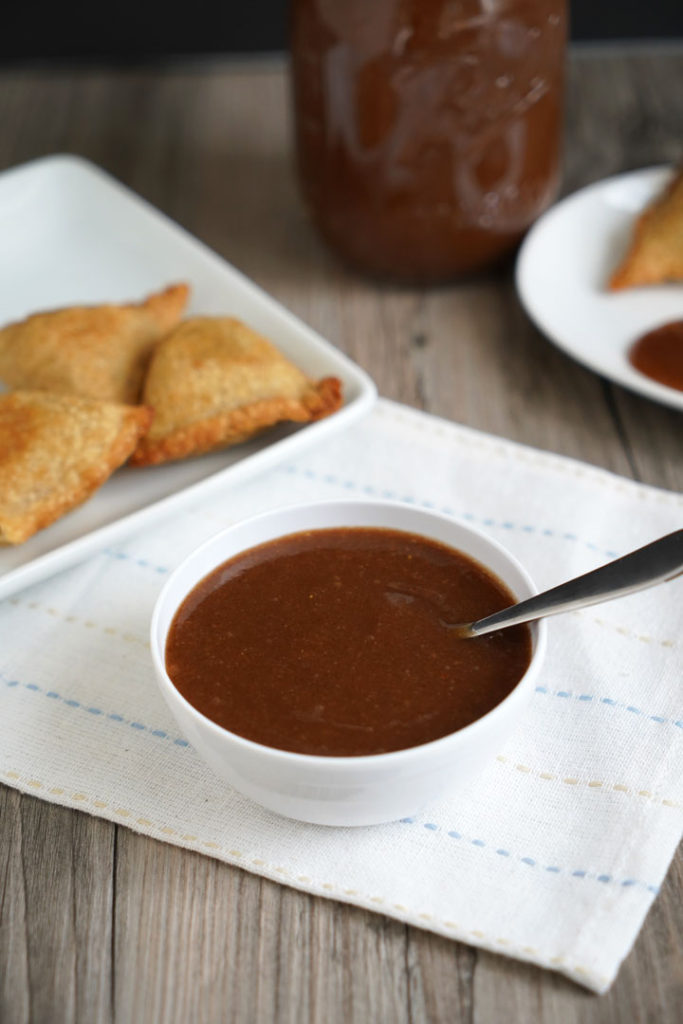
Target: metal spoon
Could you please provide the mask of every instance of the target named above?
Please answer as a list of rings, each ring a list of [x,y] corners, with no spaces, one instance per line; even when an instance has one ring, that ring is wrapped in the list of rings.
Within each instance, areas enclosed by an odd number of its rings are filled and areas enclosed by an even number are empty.
[[[629,594],[675,577],[683,572],[683,528],[592,571],[533,597],[472,623],[452,626],[456,636],[463,638],[477,637],[487,633],[547,616],[573,610]]]

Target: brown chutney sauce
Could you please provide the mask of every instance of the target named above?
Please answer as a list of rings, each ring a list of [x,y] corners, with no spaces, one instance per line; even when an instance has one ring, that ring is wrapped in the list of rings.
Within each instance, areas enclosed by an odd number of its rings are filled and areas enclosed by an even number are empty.
[[[442,544],[411,533],[377,528],[334,528],[292,534],[247,550],[221,565],[195,587],[181,605],[170,628],[166,649],[166,671],[181,694],[201,713],[232,732],[262,744],[289,751],[328,756],[370,755],[411,747],[442,737],[475,721],[504,699],[524,674],[532,656],[529,627],[519,626],[475,639],[457,640],[447,624],[475,620],[511,604],[515,599],[502,582],[469,557]]]
[[[567,0],[459,0],[293,0],[291,7],[291,47],[297,162],[306,205],[326,241],[350,263],[374,275],[410,282],[437,282],[491,267],[514,248],[527,228],[555,197],[560,180]]]
[[[672,388],[683,391],[683,319],[665,324],[645,334],[636,341],[629,352],[629,360],[634,367],[647,376]]]

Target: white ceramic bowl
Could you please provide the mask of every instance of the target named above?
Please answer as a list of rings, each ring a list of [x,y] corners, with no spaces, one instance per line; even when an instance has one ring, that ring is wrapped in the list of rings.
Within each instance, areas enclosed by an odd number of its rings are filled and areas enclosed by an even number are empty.
[[[535,595],[536,588],[522,566],[499,544],[463,523],[440,514],[400,503],[351,500],[314,503],[281,508],[238,523],[204,543],[171,574],[157,601],[151,623],[151,651],[160,689],[181,730],[217,775],[262,805],[285,816],[314,823],[342,826],[376,824],[411,815],[454,783],[466,782],[494,757],[521,716],[532,693],[545,648],[545,622],[533,625],[533,654],[529,668],[509,696],[483,717],[455,733],[422,745],[388,753],[354,757],[332,757],[299,754],[268,747],[233,734],[198,712],[177,690],[165,670],[166,637],[178,607],[196,584],[220,564],[245,550],[278,537],[305,530],[344,527],[382,527],[416,533],[465,552],[491,570],[520,600]]]

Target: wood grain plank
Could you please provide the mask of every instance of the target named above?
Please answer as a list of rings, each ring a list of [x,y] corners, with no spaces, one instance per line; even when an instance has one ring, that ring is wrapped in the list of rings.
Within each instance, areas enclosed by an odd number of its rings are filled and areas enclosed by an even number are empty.
[[[113,824],[10,791],[4,786],[0,788],[2,799],[2,840],[0,847],[4,874],[0,949],[9,951],[2,965],[2,988],[0,1020],[4,1022],[25,1021],[50,1023],[108,1021],[110,1001],[110,930]]]
[[[233,867],[120,830],[117,865],[115,1021],[155,1022],[271,1021],[296,1024],[300,1021],[407,1022],[406,927],[393,920],[295,891]]]
[[[26,906],[22,849],[21,807],[24,798],[17,792],[0,784],[0,1020],[9,1024],[23,1024],[29,1020],[29,1005],[30,997],[28,951],[26,927]]]
[[[681,134],[683,65],[680,48],[633,48],[622,52],[616,47],[592,48],[577,48],[568,66],[565,160],[563,190],[565,194],[592,182],[620,172],[661,163],[677,163],[683,155],[683,138]]]

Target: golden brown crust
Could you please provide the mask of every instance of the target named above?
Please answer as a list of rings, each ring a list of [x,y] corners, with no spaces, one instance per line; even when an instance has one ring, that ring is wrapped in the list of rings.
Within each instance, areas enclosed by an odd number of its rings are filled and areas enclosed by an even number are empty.
[[[41,391],[16,391],[0,395],[0,544],[19,544],[88,498],[129,456],[151,423],[152,411],[145,407],[106,403],[77,396]]]
[[[134,404],[138,401],[145,371],[154,345],[178,323],[188,300],[189,288],[186,284],[175,284],[137,304],[72,307],[33,314],[23,321],[9,325],[0,331],[0,379],[13,388],[36,389],[75,394],[106,401]]]
[[[618,290],[631,287],[683,280],[683,169],[681,169],[667,187],[664,192],[655,199],[636,220],[631,241],[625,256],[610,278],[609,285],[610,290]]]
[[[267,340],[236,319],[227,317],[198,317],[185,321],[157,346],[151,361],[143,392],[143,401],[156,411],[152,429],[143,439],[131,459],[131,463],[140,466],[156,464],[235,444],[280,421],[307,422],[330,414],[341,406],[341,382],[333,377],[314,382],[289,361]]]

